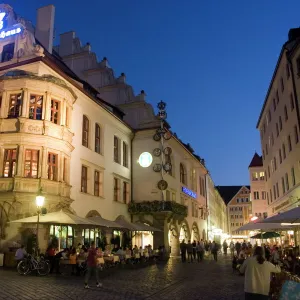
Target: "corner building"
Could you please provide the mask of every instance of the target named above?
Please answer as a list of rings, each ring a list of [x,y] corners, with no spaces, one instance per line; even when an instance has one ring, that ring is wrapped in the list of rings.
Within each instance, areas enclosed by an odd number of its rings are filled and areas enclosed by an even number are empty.
[[[258,121],[257,126],[260,132],[261,144],[266,184],[266,192],[268,207],[268,216],[270,216],[293,208],[299,205],[300,190],[299,188],[300,180],[299,157],[300,153],[299,132],[300,117],[299,116],[299,95],[300,51],[299,47],[300,35],[300,30],[298,28],[289,30],[288,40],[282,47],[268,90]]]

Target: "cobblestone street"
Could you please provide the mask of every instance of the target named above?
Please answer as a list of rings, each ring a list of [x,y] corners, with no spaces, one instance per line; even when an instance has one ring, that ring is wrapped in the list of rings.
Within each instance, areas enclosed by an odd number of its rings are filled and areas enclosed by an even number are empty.
[[[221,257],[217,264],[213,261],[206,261],[202,263],[183,264],[177,259],[170,259],[167,264],[159,264],[137,269],[114,270],[109,274],[101,272],[103,288],[96,288],[94,280],[90,282],[91,289],[86,291],[83,287],[83,278],[64,275],[42,277],[38,277],[34,275],[22,276],[11,270],[0,270],[0,299],[8,300],[13,299],[76,299],[82,300],[87,299],[119,300],[123,299],[134,300],[170,299],[174,300],[185,299],[191,300],[198,299],[244,299],[243,294],[243,277],[233,274],[229,259],[225,260]]]

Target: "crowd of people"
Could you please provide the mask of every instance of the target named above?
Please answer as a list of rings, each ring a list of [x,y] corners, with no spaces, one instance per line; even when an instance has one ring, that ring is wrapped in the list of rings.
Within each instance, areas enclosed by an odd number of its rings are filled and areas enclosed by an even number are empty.
[[[205,254],[209,255],[210,254],[212,255],[215,261],[219,260],[218,259],[218,253],[220,249],[220,248],[219,244],[214,241],[213,242],[209,241],[209,242],[201,240],[196,242],[195,239],[192,243],[189,239],[187,244],[184,239],[181,241],[180,246],[181,259],[183,263],[187,262],[192,264],[194,260],[195,261],[201,262],[204,258]]]

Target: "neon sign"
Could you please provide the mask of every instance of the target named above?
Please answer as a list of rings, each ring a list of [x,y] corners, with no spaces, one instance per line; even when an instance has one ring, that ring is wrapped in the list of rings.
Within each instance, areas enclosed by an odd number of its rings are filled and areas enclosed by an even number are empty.
[[[20,27],[17,27],[17,28],[9,30],[4,31],[6,30],[4,30],[0,32],[0,39],[4,39],[6,37],[12,36],[21,32],[22,31]]]
[[[182,187],[182,192],[194,198],[197,198],[197,194],[194,192],[185,187]]]
[[[2,30],[3,29],[4,25],[4,21],[3,20],[6,15],[6,13],[4,12],[0,12],[0,31],[1,29],[0,35],[0,39],[3,39],[7,37],[12,36],[16,34],[18,34],[22,31],[21,27],[17,26],[10,29],[9,30]]]
[[[6,13],[4,12],[0,12],[0,31],[3,27],[4,25],[3,21],[4,16],[5,18]]]

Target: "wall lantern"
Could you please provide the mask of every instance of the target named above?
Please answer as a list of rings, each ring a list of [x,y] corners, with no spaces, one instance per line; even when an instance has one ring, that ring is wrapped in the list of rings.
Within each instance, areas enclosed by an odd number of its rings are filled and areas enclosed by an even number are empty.
[[[151,154],[152,153],[147,152],[143,152],[139,157],[138,162],[139,163],[141,167],[147,168],[148,167],[152,164],[153,158]]]

